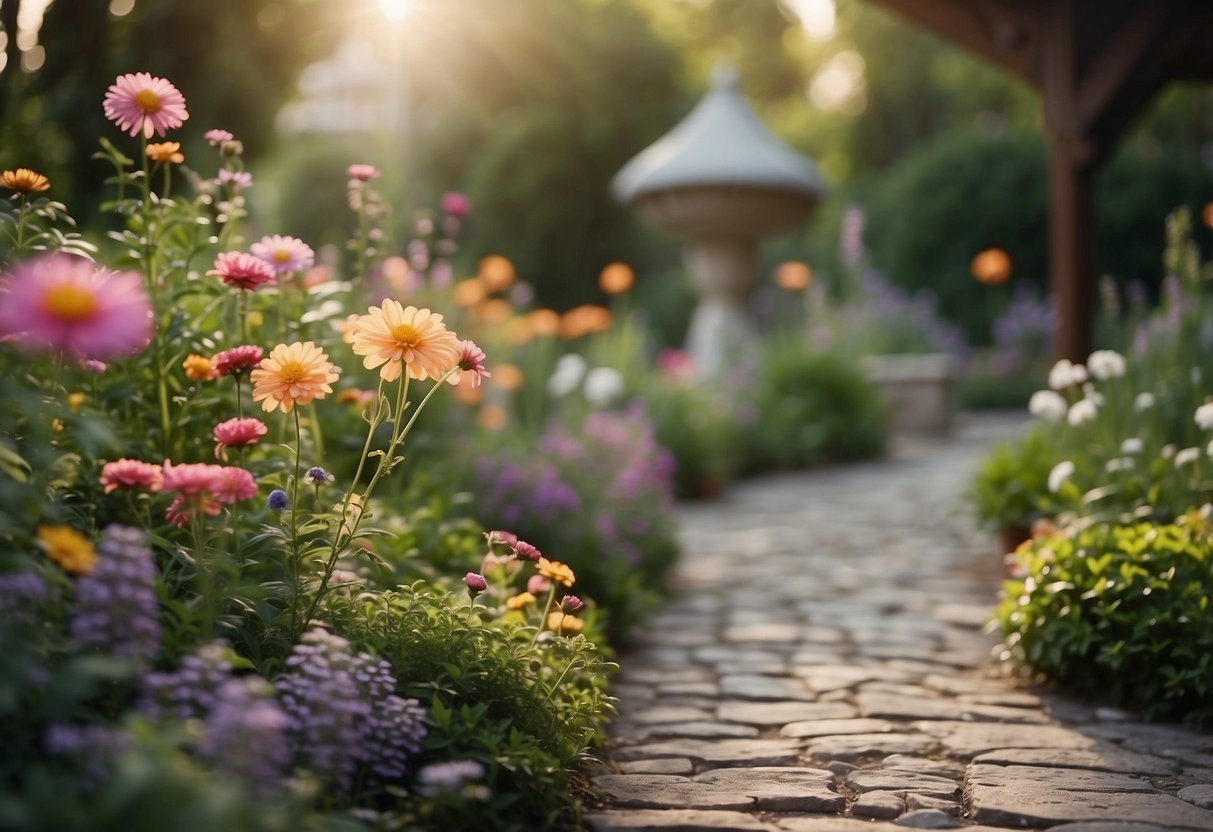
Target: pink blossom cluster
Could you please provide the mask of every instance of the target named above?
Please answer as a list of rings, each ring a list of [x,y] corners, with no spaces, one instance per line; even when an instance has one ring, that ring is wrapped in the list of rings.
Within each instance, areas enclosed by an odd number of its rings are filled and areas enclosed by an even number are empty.
[[[166,460],[163,469],[162,491],[176,493],[174,500],[166,510],[166,517],[171,524],[181,527],[188,525],[198,512],[212,516],[217,515],[222,506],[249,499],[257,494],[257,485],[251,473],[240,467],[198,463],[175,465]]]

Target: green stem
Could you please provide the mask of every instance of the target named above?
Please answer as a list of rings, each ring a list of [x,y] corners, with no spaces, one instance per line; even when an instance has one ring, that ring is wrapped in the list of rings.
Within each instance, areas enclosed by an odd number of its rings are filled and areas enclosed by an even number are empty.
[[[540,622],[532,641],[530,647],[533,648],[537,642],[538,638],[546,624],[548,612],[555,597],[556,589],[556,581],[552,580],[550,586],[548,596],[540,611]]]
[[[291,618],[293,631],[297,637],[302,628],[297,628],[298,600],[303,590],[300,577],[301,561],[299,550],[297,514],[298,498],[298,487],[300,478],[302,443],[299,410],[296,406],[293,411],[296,439],[295,463],[290,496],[291,508],[290,521],[292,588]]]

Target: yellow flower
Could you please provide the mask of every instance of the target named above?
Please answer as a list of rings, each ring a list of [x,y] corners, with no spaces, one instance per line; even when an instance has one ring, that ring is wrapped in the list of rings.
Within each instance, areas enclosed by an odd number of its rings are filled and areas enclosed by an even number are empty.
[[[364,357],[364,365],[368,370],[381,366],[380,375],[385,381],[393,381],[400,377],[403,368],[407,366],[409,377],[414,379],[439,378],[458,364],[461,352],[460,341],[443,323],[443,316],[414,306],[404,307],[398,302],[388,298],[380,307],[371,307],[368,314],[359,319],[353,337],[353,353]]]
[[[509,597],[506,601],[506,605],[509,609],[514,610],[522,609],[536,600],[535,596],[531,592],[525,592]]]
[[[558,610],[549,613],[546,620],[547,628],[558,633],[575,633],[581,631],[584,625],[582,621],[578,618]]]
[[[280,409],[285,413],[291,412],[295,405],[305,405],[332,392],[331,383],[337,380],[338,372],[325,353],[312,341],[277,345],[250,375],[253,385],[253,400],[261,403],[265,413]]]
[[[214,378],[214,371],[213,364],[210,358],[195,354],[190,354],[185,360],[182,365],[185,375],[191,380],[197,381],[208,380]]]
[[[93,544],[81,534],[69,526],[63,525],[39,526],[36,535],[40,546],[48,558],[56,563],[67,572],[82,574],[91,572],[95,564],[97,557]]]
[[[559,583],[567,588],[572,587],[575,581],[575,575],[572,569],[564,563],[557,561],[550,561],[542,556],[537,563],[537,572]]]
[[[146,150],[146,154],[152,161],[179,164],[184,162],[184,156],[180,151],[181,146],[179,142],[165,142],[161,143],[152,143],[147,145]]]
[[[74,411],[78,410],[83,405],[86,400],[85,394],[81,392],[73,392],[67,396],[67,403],[70,409]]]
[[[20,193],[42,192],[50,188],[50,182],[46,176],[27,168],[18,168],[14,170],[5,170],[0,176],[0,182],[5,187]]]

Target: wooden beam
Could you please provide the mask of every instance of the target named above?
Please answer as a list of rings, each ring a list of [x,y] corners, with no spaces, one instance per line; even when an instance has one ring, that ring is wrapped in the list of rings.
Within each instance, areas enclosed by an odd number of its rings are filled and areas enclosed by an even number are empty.
[[[1124,19],[1111,39],[1099,45],[1091,63],[1083,71],[1084,77],[1075,79],[1079,84],[1076,95],[1077,117],[1080,129],[1087,131],[1092,129],[1122,91],[1136,72],[1156,76],[1158,72],[1158,47],[1163,28],[1169,20],[1166,3],[1150,2],[1138,6],[1132,16]],[[1155,88],[1155,84],[1150,82],[1149,87]]]
[[[961,2],[950,0],[873,0],[878,5],[883,6],[924,27],[957,43],[1030,82],[1036,83],[1032,53],[1036,33],[1028,28],[1031,17],[1018,8],[1018,4],[1000,0],[980,0]]]

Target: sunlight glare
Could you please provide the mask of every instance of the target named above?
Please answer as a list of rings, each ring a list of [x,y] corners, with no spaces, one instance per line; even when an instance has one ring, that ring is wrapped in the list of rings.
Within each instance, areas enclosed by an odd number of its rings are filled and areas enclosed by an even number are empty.
[[[836,29],[836,9],[834,0],[784,0],[784,4],[797,17],[804,32],[810,39],[818,41],[826,41],[834,36]]]
[[[393,21],[401,21],[407,16],[410,10],[415,4],[415,0],[378,0],[379,7],[384,16]]]

